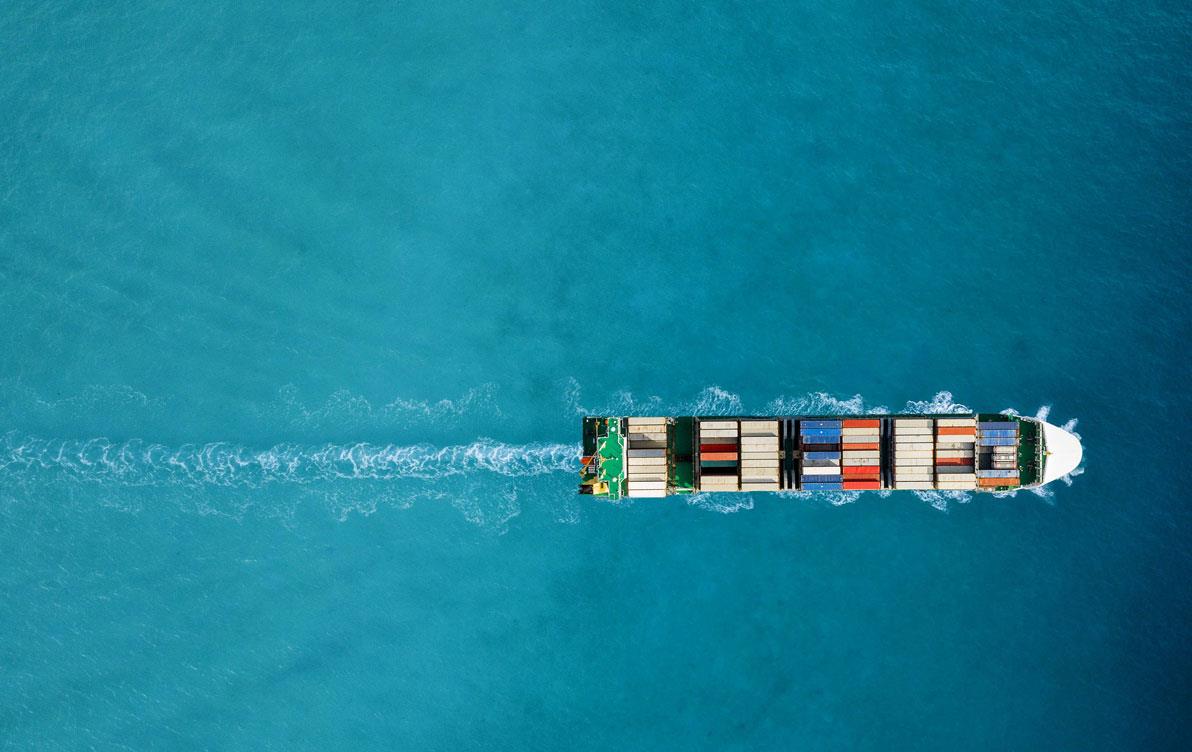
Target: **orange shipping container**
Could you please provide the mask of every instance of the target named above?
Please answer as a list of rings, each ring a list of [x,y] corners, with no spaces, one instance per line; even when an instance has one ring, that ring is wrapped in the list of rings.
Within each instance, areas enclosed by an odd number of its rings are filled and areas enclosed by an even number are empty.
[[[738,452],[700,452],[700,460],[717,461],[738,461]]]
[[[880,420],[874,419],[847,419],[842,422],[842,428],[871,428],[880,427]]]
[[[1019,480],[1016,478],[978,478],[978,485],[982,487],[1015,486],[1019,485]]]
[[[976,432],[975,427],[958,427],[942,426],[938,428],[938,435],[952,435],[975,436]]]
[[[844,443],[842,446],[843,450],[877,450],[881,447],[879,443]]]

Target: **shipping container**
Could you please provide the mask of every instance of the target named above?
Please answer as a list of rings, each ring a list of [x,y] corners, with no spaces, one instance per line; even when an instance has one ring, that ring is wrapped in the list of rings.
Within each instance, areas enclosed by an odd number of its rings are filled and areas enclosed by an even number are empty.
[[[834,451],[813,451],[809,452],[804,452],[804,460],[819,460],[840,459],[842,453]]]
[[[628,458],[632,459],[641,458],[665,458],[666,454],[666,449],[628,449],[627,454]]]
[[[847,465],[842,467],[842,474],[846,476],[861,475],[867,475],[878,471],[879,468],[872,466],[851,466]]]
[[[702,443],[700,446],[700,452],[736,451],[737,447],[737,443]]]
[[[736,461],[738,458],[738,453],[734,452],[701,452],[700,457],[701,462],[714,461]]]
[[[847,452],[850,451],[876,450],[880,449],[880,442],[862,443],[853,443],[847,442],[842,445],[842,449]]]
[[[880,428],[880,419],[846,419],[841,421],[842,427],[846,429],[853,428],[871,428],[876,429]]]
[[[845,480],[843,483],[843,490],[872,490],[880,488],[880,483],[875,480]]]
[[[977,433],[975,428],[953,427],[940,427],[937,431],[937,435],[956,436],[973,436]]]
[[[801,471],[803,475],[832,475],[841,474],[841,470],[840,466],[804,466]]]

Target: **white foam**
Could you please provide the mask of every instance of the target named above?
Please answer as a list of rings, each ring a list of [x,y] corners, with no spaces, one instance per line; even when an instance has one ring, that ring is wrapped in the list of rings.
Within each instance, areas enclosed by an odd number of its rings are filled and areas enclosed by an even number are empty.
[[[509,477],[525,477],[578,470],[579,445],[564,444],[507,444],[485,439],[466,444],[438,447],[427,445],[324,444],[320,445],[279,444],[263,450],[226,442],[170,447],[137,439],[118,443],[100,437],[84,440],[50,440],[9,433],[0,442],[0,478],[51,476],[83,482],[110,483],[133,486],[207,485],[252,488],[275,483],[307,484],[327,480],[389,480],[407,478],[430,480],[469,474],[490,474]]]

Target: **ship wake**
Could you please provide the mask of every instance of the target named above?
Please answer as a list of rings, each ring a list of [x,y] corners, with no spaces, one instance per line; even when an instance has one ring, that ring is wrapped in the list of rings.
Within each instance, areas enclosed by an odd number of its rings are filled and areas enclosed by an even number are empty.
[[[261,449],[225,442],[171,446],[139,440],[116,442],[103,438],[84,440],[60,440],[23,436],[10,431],[0,443],[0,480],[48,478],[128,486],[212,486],[254,488],[272,484],[299,484],[343,480],[435,480],[457,476],[485,474],[510,477],[528,477],[576,470],[580,446],[558,443],[510,444],[483,439],[471,443],[446,446],[419,445],[331,444],[312,445],[280,444]]]

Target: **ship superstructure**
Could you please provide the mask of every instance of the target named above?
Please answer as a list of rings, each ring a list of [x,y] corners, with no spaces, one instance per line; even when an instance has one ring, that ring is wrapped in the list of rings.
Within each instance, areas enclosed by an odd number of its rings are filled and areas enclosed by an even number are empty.
[[[1034,487],[1067,475],[1080,464],[1082,449],[1077,436],[1042,420],[1002,414],[943,414],[935,415],[804,416],[585,417],[580,492],[615,499],[626,497],[659,497],[700,492],[914,490],[1004,491]]]

